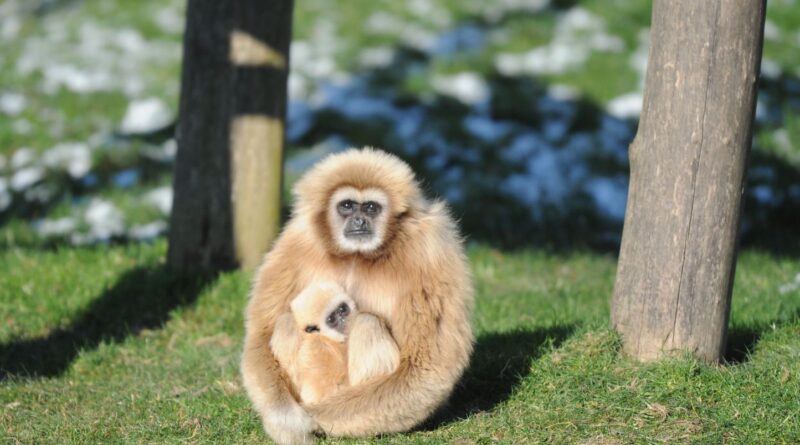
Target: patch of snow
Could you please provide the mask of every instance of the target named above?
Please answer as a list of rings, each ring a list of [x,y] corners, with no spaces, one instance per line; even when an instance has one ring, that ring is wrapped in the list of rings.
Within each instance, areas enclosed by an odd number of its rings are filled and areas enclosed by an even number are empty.
[[[572,101],[578,99],[580,96],[580,92],[575,88],[571,86],[563,84],[552,84],[547,86],[547,94],[557,100],[564,101]]]
[[[779,27],[775,23],[768,19],[766,19],[764,25],[764,38],[767,40],[776,41],[780,41],[782,37],[782,33]]]
[[[164,186],[152,190],[145,194],[143,201],[147,204],[152,206],[159,210],[162,214],[166,215],[170,214],[173,198],[173,191],[171,186]]]
[[[45,172],[43,168],[38,166],[32,166],[30,167],[26,167],[16,171],[12,177],[10,184],[12,189],[19,192],[27,189],[39,182],[45,177]]]
[[[10,205],[12,201],[12,197],[8,187],[8,182],[6,178],[0,176],[0,212],[6,210]]]
[[[775,79],[779,78],[782,73],[782,69],[780,65],[775,61],[767,58],[762,58],[761,65],[761,77],[768,79]]]
[[[631,55],[629,59],[629,66],[637,72],[639,81],[638,82],[638,87],[640,91],[643,90],[645,80],[647,64],[649,56],[650,38],[650,28],[645,28],[640,30],[637,37],[639,43],[635,51]]]
[[[127,134],[136,134],[149,133],[156,131],[165,127],[171,123],[173,119],[173,114],[168,107],[165,102],[158,98],[153,97],[129,102],[125,115],[120,125],[120,131]]]
[[[163,234],[167,231],[167,223],[161,219],[150,223],[132,226],[127,232],[128,237],[134,240],[141,241],[147,241],[152,240]]]
[[[24,191],[24,197],[25,201],[33,203],[46,204],[52,201],[57,194],[59,190],[52,184],[44,182],[32,186]]]
[[[544,75],[551,75],[560,74],[578,68],[584,64],[593,51],[608,52],[620,52],[624,50],[624,43],[621,38],[606,33],[604,20],[580,7],[574,7],[563,13],[557,23],[552,39],[549,44],[535,48],[525,53],[500,53],[495,58],[495,66],[498,71],[506,75],[513,76],[525,74]]]
[[[35,160],[36,156],[35,152],[31,149],[26,147],[22,147],[15,151],[11,158],[11,167],[15,170],[30,164]]]
[[[611,100],[607,105],[607,111],[612,115],[621,119],[638,118],[641,113],[643,104],[643,97],[641,93],[627,93]]]
[[[180,59],[180,44],[176,41],[147,41],[135,29],[114,27],[90,20],[83,20],[77,29],[73,29],[72,20],[65,20],[64,14],[48,14],[41,19],[43,34],[25,38],[23,49],[16,61],[16,73],[25,76],[38,73],[42,76],[41,90],[48,94],[55,94],[61,87],[82,94],[104,91],[120,91],[131,97],[139,96],[147,86],[160,86],[163,80],[150,77],[154,67],[171,65]]]
[[[787,283],[783,284],[779,286],[778,290],[781,295],[784,295],[797,290],[800,289],[800,273],[798,273],[793,280]]]
[[[66,143],[61,143],[46,151],[42,157],[43,164],[49,168],[56,169],[66,170],[71,177],[75,179],[81,178],[87,174],[91,168],[92,162],[91,155],[91,150],[87,144],[78,142],[70,142]]]
[[[45,219],[34,222],[33,227],[37,234],[43,237],[64,236],[74,232],[77,227],[77,222],[74,218],[68,217],[62,217],[64,218],[52,219]]]
[[[407,5],[410,12],[419,19],[426,22],[429,22],[441,27],[449,25],[452,21],[449,11],[437,2],[429,0],[408,0]]]
[[[468,105],[474,105],[486,101],[489,96],[489,88],[485,81],[479,74],[472,72],[463,72],[450,76],[435,76],[431,79],[431,83],[434,89],[441,94],[451,96]]]
[[[155,22],[161,30],[167,33],[179,35],[183,32],[184,26],[184,16],[174,9],[170,7],[158,7],[157,11],[153,17]]]
[[[1,94],[0,95],[0,112],[1,112],[9,116],[15,116],[21,113],[27,107],[27,99],[23,94],[17,93],[6,92]]]
[[[389,35],[399,35],[406,26],[406,22],[400,18],[382,11],[380,11],[372,14],[368,17],[364,25],[364,29],[369,32],[376,34]]]
[[[791,151],[793,146],[788,132],[785,128],[781,128],[776,130],[772,133],[773,139],[778,147],[780,149],[787,152],[787,153]]]
[[[12,124],[12,128],[15,133],[21,135],[27,135],[31,133],[33,129],[31,122],[23,118],[14,120]]]
[[[380,46],[378,47],[374,47],[366,48],[359,53],[359,64],[364,67],[369,68],[380,68],[388,66],[392,61],[395,54],[393,48],[386,46]]]
[[[21,16],[14,14],[9,14],[7,15],[0,13],[0,17],[4,17],[0,21],[0,36],[5,41],[15,40],[18,37],[23,25]]]
[[[478,13],[491,22],[495,22],[507,15],[519,12],[539,12],[550,6],[551,0],[494,0],[490,2],[482,1],[473,2],[479,9]]]
[[[85,220],[90,228],[90,237],[99,241],[107,241],[112,237],[124,233],[124,218],[122,213],[112,202],[98,198],[92,198],[88,206],[84,215]]]
[[[157,162],[166,163],[170,163],[174,162],[177,151],[177,143],[174,138],[170,138],[159,146],[152,146],[143,149],[142,154],[148,158]]]
[[[288,89],[288,97],[292,100],[307,99],[309,92],[309,83],[305,77],[293,71],[289,73],[287,91]],[[295,63],[293,61],[289,63]]]

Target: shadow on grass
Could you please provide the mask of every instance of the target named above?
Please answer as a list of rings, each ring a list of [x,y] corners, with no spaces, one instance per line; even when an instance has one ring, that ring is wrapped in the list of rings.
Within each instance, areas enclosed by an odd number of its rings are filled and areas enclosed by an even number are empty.
[[[757,346],[763,335],[774,330],[782,325],[800,320],[800,308],[794,308],[796,309],[787,311],[786,315],[777,319],[765,323],[761,322],[752,325],[736,326],[731,327],[728,332],[726,350],[723,358],[725,363],[731,365],[736,365],[744,363],[750,360],[750,355]]]
[[[515,389],[530,372],[531,362],[552,347],[558,347],[574,330],[574,326],[566,325],[531,331],[524,330],[501,333],[488,333],[478,337],[469,367],[464,376],[456,387],[448,403],[435,414],[431,419],[421,426],[420,430],[432,430],[477,413],[490,410],[498,404],[509,398]]]
[[[177,272],[165,266],[135,268],[121,277],[114,286],[104,292],[97,298],[66,327],[58,328],[43,337],[18,339],[0,345],[0,380],[17,377],[28,378],[57,376],[63,373],[82,350],[93,349],[103,342],[120,342],[144,329],[159,329],[169,320],[171,310],[194,303],[203,288],[215,279],[217,273],[211,272],[193,273]]]

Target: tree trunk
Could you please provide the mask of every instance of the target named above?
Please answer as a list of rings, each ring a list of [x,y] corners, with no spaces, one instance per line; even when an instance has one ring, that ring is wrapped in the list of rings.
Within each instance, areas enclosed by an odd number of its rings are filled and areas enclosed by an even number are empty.
[[[178,268],[229,268],[240,265],[246,268],[256,267],[279,228],[289,43],[291,39],[292,0],[276,0],[268,1],[242,0],[231,2],[209,0],[190,0],[188,6],[179,119],[176,134],[178,146],[174,183],[174,199],[170,225],[168,262]]]
[[[650,54],[646,76],[644,106],[637,134],[630,148],[630,187],[611,312],[612,325],[622,334],[624,352],[646,361],[677,350],[687,350],[707,362],[719,362],[724,353],[747,159],[751,143],[766,1],[712,0],[655,0],[653,4]]]

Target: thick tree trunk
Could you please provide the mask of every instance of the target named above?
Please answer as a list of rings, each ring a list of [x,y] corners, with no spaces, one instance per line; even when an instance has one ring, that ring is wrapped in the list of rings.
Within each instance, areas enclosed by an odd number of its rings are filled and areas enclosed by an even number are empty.
[[[653,4],[650,54],[646,77],[644,105],[637,135],[630,147],[631,179],[611,314],[613,326],[622,334],[624,351],[639,359],[650,360],[675,350],[687,350],[709,363],[720,361],[724,352],[736,255],[737,239],[746,165],[751,142],[766,0],[655,0]]]
[[[208,0],[189,0],[187,16],[180,109],[177,131],[178,150],[174,182],[174,199],[170,225],[168,262],[178,268],[229,268],[240,264],[246,268],[255,267],[277,233],[279,225],[289,44],[291,38],[292,0],[242,0],[231,2]]]

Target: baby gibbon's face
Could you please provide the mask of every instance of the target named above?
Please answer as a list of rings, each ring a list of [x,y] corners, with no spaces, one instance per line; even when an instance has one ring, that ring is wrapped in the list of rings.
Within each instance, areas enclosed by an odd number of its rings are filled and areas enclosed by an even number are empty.
[[[374,188],[362,189],[346,186],[338,189],[333,193],[328,204],[328,221],[332,236],[341,249],[349,253],[370,252],[380,247],[384,241],[389,212],[389,201],[387,195],[382,190]]]
[[[324,283],[322,284],[314,284],[299,294],[291,303],[291,307],[294,317],[299,329],[308,335],[322,335],[338,342],[344,342],[346,338],[349,318],[355,313],[355,305],[340,286],[334,283]]]

